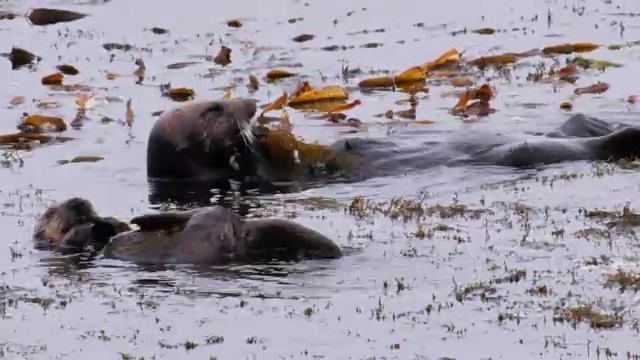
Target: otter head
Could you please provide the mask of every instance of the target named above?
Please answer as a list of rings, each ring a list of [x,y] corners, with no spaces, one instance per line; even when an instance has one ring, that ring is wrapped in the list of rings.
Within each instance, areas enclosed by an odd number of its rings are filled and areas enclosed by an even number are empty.
[[[256,140],[252,130],[253,125],[252,120],[257,110],[256,100],[238,98],[234,99],[210,101],[198,104],[199,125],[195,136],[199,136],[203,144],[205,153],[209,155],[207,165],[215,169],[222,168],[227,168],[239,173],[245,173],[254,171],[252,157]]]
[[[634,127],[627,127],[613,133],[593,140],[597,142],[598,149],[597,159],[601,160],[609,161],[617,161],[623,159],[629,159],[640,158],[640,128]]]
[[[108,242],[109,238],[117,233],[128,230],[128,225],[112,218],[103,218],[98,216],[89,200],[74,197],[50,206],[40,218],[35,228],[34,235],[35,248],[42,250],[55,250],[64,253],[79,252],[86,247],[99,245]]]

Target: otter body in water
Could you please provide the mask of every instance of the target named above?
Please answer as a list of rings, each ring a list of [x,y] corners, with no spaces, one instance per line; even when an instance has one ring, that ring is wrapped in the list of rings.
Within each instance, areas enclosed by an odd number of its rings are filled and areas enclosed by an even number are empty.
[[[327,147],[333,154],[328,163],[334,163],[318,172],[312,164],[297,164],[281,167],[282,163],[295,163],[293,152],[286,156],[272,154],[270,148],[259,141],[259,136],[251,131],[251,119],[256,110],[255,101],[246,99],[197,102],[182,106],[163,115],[156,123],[149,137],[147,166],[149,178],[168,180],[170,190],[179,181],[221,179],[217,184],[207,184],[211,188],[227,184],[234,179],[249,188],[258,188],[264,192],[279,191],[296,191],[317,183],[358,181],[425,169],[440,165],[456,166],[467,165],[498,165],[516,167],[529,167],[568,161],[613,160],[640,155],[640,130],[633,127],[616,130],[604,121],[581,114],[572,115],[557,131],[545,134],[500,135],[496,134],[454,134],[445,138],[410,146],[400,146],[392,139],[357,138],[337,141]],[[276,187],[274,183],[287,183],[286,187]]]
[[[253,219],[244,219],[224,207],[214,206],[186,211],[167,212],[137,216],[130,221],[140,228],[133,231],[127,224],[112,218],[103,218],[98,216],[89,201],[79,198],[72,198],[47,208],[37,225],[34,234],[36,248],[53,250],[65,254],[76,254],[87,253],[91,255],[101,254],[106,257],[144,265],[188,264],[201,265],[216,265],[228,263],[249,263],[258,261],[324,258],[341,258],[341,249],[329,238],[309,228],[288,220],[271,218]]]

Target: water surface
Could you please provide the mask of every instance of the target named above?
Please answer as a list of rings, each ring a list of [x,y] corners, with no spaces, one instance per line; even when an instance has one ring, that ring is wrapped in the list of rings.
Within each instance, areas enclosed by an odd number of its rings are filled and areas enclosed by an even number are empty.
[[[527,171],[491,167],[461,168],[438,167],[420,173],[326,187],[293,194],[243,199],[261,211],[288,217],[325,233],[351,252],[341,260],[211,270],[206,273],[185,269],[154,271],[106,259],[81,270],[32,250],[31,235],[36,219],[50,202],[77,195],[90,199],[101,212],[125,219],[157,208],[150,203],[145,171],[146,138],[155,120],[151,113],[178,105],[160,95],[157,85],[165,82],[194,89],[199,99],[222,97],[229,82],[240,83],[233,96],[249,96],[244,85],[250,72],[261,79],[273,67],[299,72],[315,86],[339,84],[342,63],[367,72],[398,71],[432,60],[453,46],[470,58],[568,42],[621,43],[640,39],[639,23],[640,3],[629,1],[482,1],[454,0],[432,4],[422,1],[242,1],[113,1],[0,1],[0,10],[24,13],[28,6],[65,8],[90,14],[85,20],[45,27],[30,26],[23,18],[0,20],[0,52],[21,46],[44,58],[35,68],[12,71],[6,59],[0,73],[0,133],[12,133],[23,111],[59,115],[70,123],[76,111],[72,95],[54,92],[39,83],[62,62],[74,64],[82,73],[69,81],[107,89],[102,92],[123,101],[97,105],[83,129],[66,131],[75,141],[22,153],[24,167],[3,169],[0,184],[5,245],[0,247],[0,359],[154,358],[285,359],[312,358],[337,359],[551,359],[622,358],[639,353],[637,298],[634,292],[605,287],[606,275],[620,268],[638,271],[638,243],[632,231],[615,228],[606,236],[604,221],[586,217],[581,209],[619,211],[627,204],[637,208],[638,172],[611,165],[574,163]],[[530,58],[518,64],[511,77],[493,77],[489,82],[496,87],[495,115],[465,123],[448,112],[457,99],[441,96],[452,87],[432,86],[417,108],[417,118],[436,121],[411,134],[411,127],[401,131],[418,141],[444,133],[486,131],[505,133],[554,130],[569,115],[558,106],[569,99],[575,87],[527,83],[526,75],[540,59]],[[582,73],[577,86],[603,81],[612,85],[608,92],[574,99],[574,109],[615,122],[637,123],[637,109],[624,100],[637,92],[638,47],[614,51],[602,48],[583,56],[622,63],[622,68]],[[344,211],[357,195],[378,203],[398,197],[423,200],[423,207],[466,205],[470,210],[452,218],[446,210],[403,220],[372,211],[364,219]],[[374,115],[403,108],[394,103],[407,97],[400,92],[352,93],[364,103],[348,113],[370,124],[368,136],[386,136],[387,130]],[[573,324],[554,321],[554,310],[587,304],[603,314],[622,313],[621,325],[613,329],[592,329],[588,320]],[[289,110],[296,134],[308,141],[332,142],[344,130]],[[222,70],[209,60],[180,70],[167,70],[166,65],[217,53],[221,42],[232,48],[232,65]],[[104,71],[131,74],[134,56],[144,58],[148,78],[138,86],[131,77],[107,80]],[[294,87],[296,79],[262,87],[253,96],[265,104]],[[101,123],[100,115],[122,120],[130,97],[136,117],[133,127]],[[82,155],[101,155],[105,161],[61,166],[56,161]],[[101,47],[106,42],[130,43],[137,50],[110,53]],[[481,27],[506,30],[490,36],[451,33]],[[38,110],[32,99],[59,101],[61,108]],[[305,32],[317,36],[302,45],[290,39]],[[237,29],[228,28],[225,21],[238,17],[245,26]],[[19,95],[28,98],[24,104],[9,107],[10,99]],[[346,51],[321,51],[330,45],[354,46]],[[155,26],[169,29],[169,34],[159,36],[147,30]],[[318,198],[329,199],[336,207],[318,207]],[[371,49],[360,45],[376,42],[382,45]],[[475,281],[487,285],[470,292]]]

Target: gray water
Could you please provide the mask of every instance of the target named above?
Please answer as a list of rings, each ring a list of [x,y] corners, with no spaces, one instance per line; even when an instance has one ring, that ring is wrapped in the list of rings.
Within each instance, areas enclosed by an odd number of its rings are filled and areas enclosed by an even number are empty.
[[[293,80],[267,86],[262,79],[269,69],[280,68],[303,73],[315,86],[340,84],[341,63],[367,71],[399,71],[434,59],[453,46],[467,58],[525,50],[567,42],[621,43],[640,39],[640,3],[629,1],[453,1],[440,2],[330,1],[300,2],[292,0],[219,2],[195,0],[182,1],[114,0],[105,3],[65,1],[0,2],[0,9],[24,14],[29,6],[65,8],[91,15],[75,22],[44,27],[31,26],[22,18],[0,21],[0,53],[19,45],[44,58],[35,68],[12,71],[8,61],[0,58],[0,133],[13,133],[22,112],[61,115],[69,124],[76,112],[72,95],[52,91],[39,82],[61,62],[74,64],[81,73],[64,81],[106,88],[99,93],[123,100],[96,106],[82,130],[69,129],[64,135],[76,140],[20,153],[25,166],[1,169],[0,184],[4,238],[0,253],[0,359],[113,359],[122,358],[209,359],[443,359],[553,359],[626,358],[639,353],[637,296],[632,289],[606,288],[606,276],[619,268],[638,273],[638,242],[631,228],[616,227],[604,236],[605,220],[585,217],[582,209],[621,212],[625,204],[637,209],[638,172],[613,165],[580,163],[560,164],[536,172],[491,167],[441,168],[347,185],[334,185],[295,194],[244,199],[260,212],[290,217],[329,236],[349,252],[337,261],[308,261],[292,265],[214,269],[206,273],[187,269],[152,271],[105,259],[86,269],[75,269],[32,249],[31,236],[36,219],[50,202],[80,195],[92,201],[100,212],[125,219],[152,211],[145,172],[146,137],[155,119],[151,113],[178,105],[159,94],[158,83],[194,88],[198,99],[221,98],[235,77],[245,80],[251,72],[264,83],[253,96],[265,105],[296,84]],[[417,107],[417,118],[436,121],[415,129],[434,137],[443,132],[497,131],[501,133],[554,130],[569,115],[558,106],[573,95],[574,86],[527,83],[526,75],[540,59],[521,60],[510,78],[496,77],[489,81],[496,88],[495,115],[465,123],[448,112],[457,99],[441,95],[453,88],[433,85]],[[573,102],[575,110],[615,122],[637,123],[637,107],[624,101],[638,92],[638,47],[614,51],[602,48],[582,56],[624,64],[623,68],[581,72],[578,87],[604,80],[612,87],[602,95],[582,95]],[[422,208],[469,206],[463,217],[428,211],[422,216],[393,220],[390,212],[367,211],[364,219],[344,210],[357,195],[376,202],[423,199]],[[394,103],[408,96],[398,92],[366,94],[353,90],[349,97],[363,102],[348,114],[369,123],[369,136],[384,136],[387,129],[374,114],[403,109]],[[591,329],[589,319],[572,324],[554,321],[554,310],[586,305],[603,314],[622,313],[622,320],[615,329]],[[305,140],[328,143],[346,128],[330,126],[289,109],[295,133]],[[126,75],[134,71],[133,55],[144,58],[148,78],[138,86],[130,76],[107,81],[104,71]],[[224,69],[193,56],[216,55],[221,41],[232,49],[232,64]],[[136,117],[132,129],[114,122],[101,124],[99,114],[122,120],[130,97]],[[144,49],[110,55],[101,45],[107,42],[128,43]],[[453,36],[451,32],[482,27],[508,30],[487,37],[471,33]],[[83,155],[104,156],[101,162],[58,165],[57,161]],[[60,102],[59,109],[38,110],[33,100]],[[178,70],[167,70],[167,64],[194,60],[203,62]],[[299,45],[290,38],[303,33],[315,34],[316,39]],[[237,29],[228,28],[225,21],[239,17],[245,26]],[[355,46],[347,51],[321,51],[329,45]],[[146,29],[156,26],[169,29],[169,35],[156,35]],[[27,101],[19,106],[8,105],[14,96],[25,96]],[[232,96],[249,96],[243,82]],[[491,285],[466,293],[476,281]],[[375,49],[359,46],[374,42],[383,44]],[[515,282],[499,281],[510,275]],[[402,131],[410,137],[413,126]]]

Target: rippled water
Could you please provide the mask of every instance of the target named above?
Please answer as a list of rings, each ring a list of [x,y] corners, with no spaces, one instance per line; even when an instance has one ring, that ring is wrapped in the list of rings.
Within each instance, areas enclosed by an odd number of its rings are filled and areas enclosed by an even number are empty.
[[[250,203],[281,216],[289,216],[328,235],[349,251],[344,259],[269,266],[213,269],[204,272],[186,268],[158,271],[105,260],[81,270],[32,250],[31,235],[36,218],[50,202],[77,195],[90,199],[102,213],[124,218],[151,211],[145,172],[146,137],[155,119],[151,114],[177,105],[160,95],[157,85],[164,82],[194,88],[199,99],[223,97],[224,87],[237,78],[245,82],[250,72],[260,77],[274,67],[303,73],[313,85],[338,84],[342,62],[365,71],[397,71],[432,60],[453,46],[470,58],[568,42],[621,43],[640,39],[639,22],[640,3],[629,1],[480,1],[454,0],[443,2],[328,1],[302,2],[289,0],[220,2],[197,1],[111,1],[0,1],[0,10],[24,13],[28,7],[60,7],[91,14],[87,18],[71,23],[36,28],[21,18],[0,21],[0,53],[19,45],[44,58],[34,70],[11,70],[9,63],[0,57],[0,133],[12,133],[22,112],[38,112],[32,99],[60,101],[62,108],[41,112],[61,116],[70,122],[76,111],[72,96],[50,91],[39,82],[61,62],[74,64],[82,72],[70,81],[108,89],[103,92],[124,101],[97,106],[82,130],[67,130],[74,141],[21,154],[25,166],[3,170],[0,179],[4,241],[0,255],[0,358],[37,359],[192,358],[245,359],[314,358],[337,359],[497,359],[623,358],[639,353],[637,295],[604,287],[605,275],[619,268],[638,269],[638,243],[634,234],[613,229],[610,237],[579,237],[581,229],[605,229],[602,221],[584,217],[580,208],[621,211],[625,203],[637,208],[638,172],[617,167],[582,163],[554,165],[538,172],[499,168],[443,168],[346,185],[333,185],[296,194],[248,199]],[[524,59],[510,77],[492,79],[498,95],[492,104],[499,112],[478,121],[464,122],[448,113],[456,98],[440,96],[451,87],[435,85],[417,107],[417,118],[435,120],[419,132],[436,137],[439,133],[484,131],[513,132],[554,130],[569,115],[558,107],[572,95],[574,87],[530,83],[524,79],[537,60]],[[584,86],[599,80],[612,85],[603,95],[584,95],[574,101],[575,110],[616,122],[637,123],[637,108],[624,100],[637,92],[638,48],[600,49],[583,56],[625,64],[622,68],[582,74],[577,85]],[[474,217],[427,216],[420,220],[394,221],[380,213],[362,220],[342,210],[357,195],[380,202],[398,195],[409,200],[424,196],[424,206],[462,204],[485,211]],[[554,321],[554,308],[572,306],[588,301],[606,313],[623,312],[622,327],[606,330],[590,328],[588,320],[575,326]],[[403,93],[384,92],[366,95],[352,90],[351,97],[364,103],[348,113],[370,124],[370,136],[385,136],[386,130],[373,115],[403,108],[393,103],[407,97]],[[329,144],[343,130],[289,111],[297,135]],[[167,70],[166,65],[217,53],[221,40],[233,49],[231,66],[222,71],[210,61],[177,70]],[[106,79],[104,70],[127,75],[134,70],[133,55],[144,58],[148,79],[140,86],[132,78]],[[263,87],[254,96],[264,105],[295,85],[291,80]],[[129,97],[136,116],[134,127],[100,123],[99,114],[122,120]],[[455,296],[472,282],[493,280],[494,290]],[[101,47],[106,42],[126,42],[144,49],[111,54]],[[104,155],[102,162],[58,165],[56,161],[82,155]],[[491,36],[450,33],[481,26],[508,30]],[[522,269],[527,277],[516,282],[495,281]],[[290,39],[305,32],[316,35],[315,40],[298,45]],[[317,206],[317,197],[340,203],[338,209]],[[238,17],[245,25],[239,29],[227,28],[226,21]],[[332,45],[354,46],[349,50],[332,52],[320,48]],[[156,35],[146,29],[156,26],[170,29],[169,35]],[[546,285],[549,293],[538,296],[526,291]],[[421,229],[435,229],[432,238],[415,237]],[[7,105],[18,94],[28,99],[16,107]],[[233,91],[234,96],[247,96],[243,83]],[[412,126],[400,131],[411,139]],[[375,48],[360,47],[373,42],[382,44]]]

